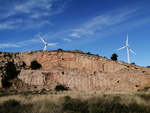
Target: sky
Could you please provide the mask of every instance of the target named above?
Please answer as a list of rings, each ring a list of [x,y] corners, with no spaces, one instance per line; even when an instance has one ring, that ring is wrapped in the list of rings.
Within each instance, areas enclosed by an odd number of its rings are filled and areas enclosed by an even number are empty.
[[[103,57],[110,58],[113,53],[116,53],[118,56],[118,60],[121,61],[128,62],[127,57],[127,50],[123,49],[119,51],[114,51],[126,45],[126,39],[128,34],[130,48],[138,55],[135,55],[130,52],[130,61],[140,66],[145,66],[145,67],[150,65],[150,24],[150,0],[0,0],[0,52],[21,52],[30,51],[43,50],[44,44],[39,37],[40,36],[48,43],[53,44],[47,47],[47,50],[55,50],[60,49],[67,50],[81,50],[86,53],[89,52],[93,54],[97,54]]]

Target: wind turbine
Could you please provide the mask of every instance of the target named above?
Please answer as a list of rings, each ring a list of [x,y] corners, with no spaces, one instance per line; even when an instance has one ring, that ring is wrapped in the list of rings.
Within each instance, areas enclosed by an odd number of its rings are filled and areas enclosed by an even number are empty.
[[[44,49],[42,50],[45,51],[47,50],[47,46],[50,45],[56,45],[58,43],[53,43],[49,44],[45,42],[42,38],[42,37],[39,36],[39,37],[45,45]]]
[[[127,48],[127,51],[128,63],[130,63],[129,52],[129,51],[136,55],[129,47],[128,40],[128,36],[127,34],[126,45],[126,46],[120,48],[115,51],[118,51],[122,49]]]

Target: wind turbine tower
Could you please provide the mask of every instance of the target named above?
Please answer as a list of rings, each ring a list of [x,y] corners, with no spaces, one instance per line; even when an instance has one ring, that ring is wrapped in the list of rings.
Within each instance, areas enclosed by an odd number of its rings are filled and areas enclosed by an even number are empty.
[[[126,46],[120,48],[115,51],[118,51],[122,49],[127,48],[127,53],[128,63],[130,63],[129,51],[136,55],[129,47],[128,40],[128,36],[127,34],[126,45]]]

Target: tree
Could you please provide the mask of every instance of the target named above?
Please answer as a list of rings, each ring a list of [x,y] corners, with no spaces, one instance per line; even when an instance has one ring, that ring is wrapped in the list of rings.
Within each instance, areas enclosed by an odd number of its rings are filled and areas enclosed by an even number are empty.
[[[30,66],[32,70],[33,69],[38,69],[42,67],[41,64],[40,64],[35,60],[33,61],[32,61]]]
[[[57,85],[55,88],[56,91],[62,91],[66,90],[67,92],[68,88],[66,86],[62,85]]]
[[[113,53],[112,57],[111,55],[111,60],[113,60],[117,61],[117,59],[118,55],[115,53]]]
[[[135,65],[135,63],[133,61],[131,64]]]
[[[7,88],[11,86],[12,84],[12,83],[8,81],[14,78],[16,78],[19,73],[19,71],[17,71],[17,69],[14,63],[12,62],[8,62],[6,66],[5,72],[6,70],[6,76],[3,77],[1,83],[2,81],[2,87]]]

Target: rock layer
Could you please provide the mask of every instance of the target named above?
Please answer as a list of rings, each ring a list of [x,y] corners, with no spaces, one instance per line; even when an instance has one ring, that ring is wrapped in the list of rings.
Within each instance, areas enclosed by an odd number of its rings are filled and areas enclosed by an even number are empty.
[[[9,62],[13,62],[16,66],[20,73],[17,75],[17,79],[21,80],[23,82],[21,86],[20,84],[16,86],[14,85],[18,84],[13,82],[13,87],[18,87],[17,89],[15,88],[15,90],[20,89],[25,86],[31,87],[33,88],[23,88],[26,90],[42,90],[40,89],[52,90],[57,86],[55,85],[61,84],[66,86],[70,88],[68,89],[81,91],[85,90],[86,91],[124,91],[135,92],[144,88],[150,86],[150,69],[148,68],[141,67],[131,64],[129,64],[117,61],[113,61],[96,55],[91,55],[76,51],[44,51],[46,52],[40,51],[35,51],[35,52],[13,53],[1,53],[0,56],[0,67],[1,65],[0,76],[1,74],[0,81],[2,81],[6,76],[7,76],[5,72],[5,66],[9,60]],[[39,62],[42,66],[43,67],[37,70],[33,70],[29,68],[31,63],[34,59],[35,60]],[[0,86],[2,89],[2,82],[1,82]]]

